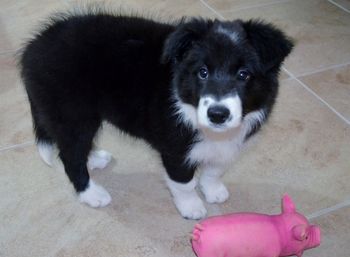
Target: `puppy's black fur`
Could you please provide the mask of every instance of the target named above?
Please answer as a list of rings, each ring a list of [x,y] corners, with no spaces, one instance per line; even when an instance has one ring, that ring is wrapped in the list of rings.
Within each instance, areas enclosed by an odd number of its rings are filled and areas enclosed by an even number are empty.
[[[85,191],[89,181],[89,176],[86,164],[89,153],[92,147],[92,141],[103,120],[108,121],[129,134],[146,140],[161,153],[161,157],[168,174],[173,181],[186,183],[193,178],[196,166],[185,161],[189,149],[196,141],[198,129],[188,125],[177,111],[176,102],[179,101],[196,107],[200,96],[207,90],[213,90],[218,94],[223,94],[234,87],[242,100],[244,115],[259,109],[264,109],[267,117],[275,101],[278,89],[277,77],[281,63],[292,49],[292,42],[280,31],[271,25],[256,21],[239,21],[225,22],[200,19],[183,20],[172,24],[162,23],[138,17],[129,17],[106,14],[87,14],[81,15],[67,15],[56,18],[26,45],[20,59],[21,73],[29,98],[37,141],[57,145],[67,174],[77,192]],[[230,77],[220,89],[214,89],[213,84],[204,85],[202,81],[198,81],[197,73],[202,64],[207,64],[209,70],[221,66],[224,73]],[[226,36],[214,32],[219,25],[229,30],[238,31],[243,38],[235,44]],[[247,67],[251,75],[250,81],[245,83],[235,81],[234,77],[241,66]],[[253,125],[247,138],[258,130],[262,122]],[[224,80],[216,79],[213,83],[217,83]]]

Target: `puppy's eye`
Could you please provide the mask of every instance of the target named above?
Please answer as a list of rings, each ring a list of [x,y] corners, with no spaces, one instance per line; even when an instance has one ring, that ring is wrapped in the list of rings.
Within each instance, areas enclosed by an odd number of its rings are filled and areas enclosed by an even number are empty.
[[[239,70],[237,74],[237,79],[243,81],[247,81],[250,77],[250,73],[248,71],[244,70]]]
[[[198,77],[203,80],[208,78],[208,70],[206,68],[202,67],[203,68],[200,68],[198,73]]]

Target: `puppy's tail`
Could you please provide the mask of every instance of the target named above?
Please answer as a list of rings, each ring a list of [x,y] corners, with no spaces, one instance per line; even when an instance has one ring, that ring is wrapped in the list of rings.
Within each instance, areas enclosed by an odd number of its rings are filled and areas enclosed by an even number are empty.
[[[48,165],[52,167],[53,165],[53,154],[54,148],[53,144],[41,141],[40,140],[37,144],[38,150],[41,157],[44,162]]]

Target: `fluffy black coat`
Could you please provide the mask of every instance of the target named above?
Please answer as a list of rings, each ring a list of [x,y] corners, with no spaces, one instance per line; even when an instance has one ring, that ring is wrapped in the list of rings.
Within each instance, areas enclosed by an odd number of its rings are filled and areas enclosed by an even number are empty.
[[[173,93],[176,89],[182,102],[197,106],[200,93],[198,84],[193,75],[198,67],[197,63],[204,50],[208,51],[207,62],[213,65],[229,58],[233,61],[231,69],[235,73],[238,66],[245,62],[250,67],[252,78],[248,84],[238,90],[243,103],[244,114],[263,108],[268,116],[276,98],[278,89],[278,71],[283,60],[292,49],[292,43],[283,33],[272,26],[258,21],[244,21],[224,22],[198,19],[184,20],[171,24],[162,23],[142,18],[118,16],[106,14],[86,14],[82,15],[68,15],[56,18],[32,40],[25,47],[20,59],[22,77],[29,97],[37,141],[56,145],[68,176],[77,192],[84,191],[90,179],[86,165],[93,139],[103,120],[108,121],[131,135],[145,139],[160,152],[163,163],[170,178],[178,182],[189,182],[193,177],[197,165],[185,161],[188,150],[196,141],[198,130],[185,123],[176,111],[176,98]],[[244,35],[244,40],[234,48],[227,38],[220,38],[211,30],[219,24],[225,27],[238,27]],[[254,124],[247,137],[258,131],[262,122]]]

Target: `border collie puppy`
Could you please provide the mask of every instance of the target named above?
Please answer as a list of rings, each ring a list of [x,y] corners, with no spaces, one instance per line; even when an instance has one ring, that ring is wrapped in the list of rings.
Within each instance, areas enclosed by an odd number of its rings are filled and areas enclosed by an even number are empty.
[[[106,206],[111,200],[109,192],[89,178],[88,169],[104,168],[111,158],[110,153],[93,150],[93,140],[103,121],[107,121],[129,134],[147,141],[159,152],[164,166],[167,172],[166,181],[177,208],[183,217],[190,219],[200,219],[206,215],[206,209],[196,191],[197,179],[193,176],[198,168],[202,171],[198,183],[208,203],[222,203],[228,198],[229,192],[220,180],[226,167],[238,152],[241,146],[265,123],[273,107],[278,90],[278,74],[282,63],[293,47],[292,41],[282,32],[272,25],[260,21],[185,19],[175,23],[163,23],[139,17],[87,12],[83,14],[65,14],[51,19],[48,25],[25,46],[20,58],[21,75],[29,98],[39,152],[46,163],[51,164],[52,147],[57,147],[67,175],[75,188],[80,201],[94,207]]]

